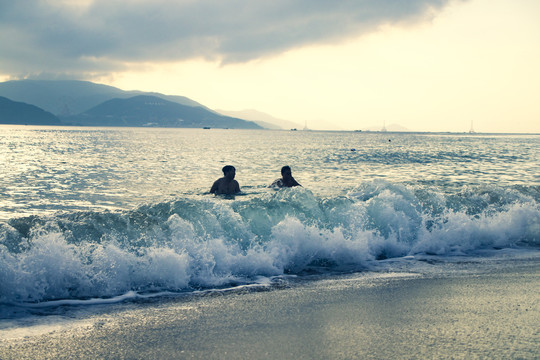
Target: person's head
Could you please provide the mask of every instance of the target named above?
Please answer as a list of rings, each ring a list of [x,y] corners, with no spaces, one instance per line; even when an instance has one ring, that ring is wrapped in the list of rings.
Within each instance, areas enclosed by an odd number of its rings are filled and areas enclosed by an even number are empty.
[[[291,178],[292,176],[292,172],[290,167],[288,166],[283,166],[281,170],[282,177],[285,179]]]
[[[235,170],[234,166],[230,165],[227,165],[222,168],[222,172],[223,171],[225,177],[232,180],[235,176]]]

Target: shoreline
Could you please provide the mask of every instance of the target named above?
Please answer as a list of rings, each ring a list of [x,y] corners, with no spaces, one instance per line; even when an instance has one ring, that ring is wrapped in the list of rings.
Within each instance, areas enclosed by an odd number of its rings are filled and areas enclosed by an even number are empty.
[[[289,128],[274,129],[266,128],[245,128],[216,127],[209,129],[214,131],[218,130],[251,131],[264,131],[287,132],[293,131],[304,132],[319,132],[342,133],[346,133],[396,135],[404,134],[409,135],[444,135],[493,136],[519,136],[540,135],[538,132],[497,132],[443,131],[396,130],[389,130],[385,131],[377,130],[345,129],[307,129],[293,130]],[[169,129],[190,130],[209,130],[205,126],[189,127],[146,126],[142,125],[137,126],[103,125],[98,126],[94,125],[75,125],[66,123],[58,124],[22,124],[0,123],[0,126],[10,127],[33,128],[54,128],[52,127],[71,129],[76,129],[80,128],[85,129],[150,129],[165,130]]]
[[[303,280],[287,286],[256,291],[245,289],[224,294],[216,292],[201,296],[147,301],[104,307],[106,311],[80,319],[73,324],[36,335],[30,334],[21,338],[0,340],[0,359],[65,359],[72,358],[93,359],[97,358],[154,359],[174,358],[227,359],[346,359],[355,358],[372,359],[391,358],[406,359],[439,358],[534,359],[539,351],[537,326],[540,318],[540,263],[535,255],[527,260],[507,261],[494,267],[484,263],[474,264],[479,271],[429,276],[407,273],[389,273],[385,276],[370,276],[364,272],[314,280]],[[470,263],[456,266],[470,268]]]

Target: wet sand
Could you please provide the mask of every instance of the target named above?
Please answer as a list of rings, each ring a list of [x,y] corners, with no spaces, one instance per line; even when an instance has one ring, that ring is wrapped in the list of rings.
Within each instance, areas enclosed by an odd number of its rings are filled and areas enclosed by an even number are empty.
[[[390,274],[386,275],[352,274],[314,281],[307,281],[267,291],[240,291],[229,293],[217,293],[187,298],[165,299],[106,307],[107,311],[89,316],[59,330],[20,338],[0,340],[0,359],[7,359],[314,359],[539,359],[540,352],[540,263],[533,261],[525,264],[508,264],[494,272],[485,271],[474,274],[426,278],[415,274]]]

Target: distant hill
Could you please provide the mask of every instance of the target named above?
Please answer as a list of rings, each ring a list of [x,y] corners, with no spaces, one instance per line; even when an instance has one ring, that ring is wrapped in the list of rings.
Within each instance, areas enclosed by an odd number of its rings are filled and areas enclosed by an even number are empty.
[[[0,95],[13,100],[35,105],[45,110],[57,115],[67,116],[81,113],[106,101],[116,98],[129,98],[138,95],[148,95],[158,97],[187,106],[204,107],[204,106],[186,97],[180,96],[171,96],[158,93],[147,93],[140,91],[126,91],[110,86],[85,81],[69,80],[21,80],[19,81],[9,81],[0,83]]]
[[[290,121],[277,118],[265,113],[256,110],[250,109],[238,111],[216,110],[216,111],[224,115],[241,118],[255,122],[261,126],[268,129],[281,129],[302,128],[302,126],[296,123]]]
[[[156,96],[139,95],[126,99],[114,99],[106,101],[78,115],[60,117],[63,121],[72,125],[93,126],[122,126],[175,127],[184,127],[189,128],[198,127],[252,129],[261,129],[261,127],[253,122],[221,115],[201,107],[188,106],[169,101]]]
[[[20,102],[13,101],[4,97],[0,97],[0,124],[10,124],[33,125],[62,125],[61,121],[54,115],[36,106]]]

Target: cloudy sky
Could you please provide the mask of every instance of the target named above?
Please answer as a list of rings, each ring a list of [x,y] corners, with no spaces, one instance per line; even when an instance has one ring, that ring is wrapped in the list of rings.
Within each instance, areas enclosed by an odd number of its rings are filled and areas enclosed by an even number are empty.
[[[254,109],[313,128],[356,129],[395,124],[417,131],[468,131],[473,121],[476,132],[540,132],[540,1],[536,0],[245,0],[0,0],[0,81],[24,78],[91,80],[129,90],[143,90],[186,96],[214,109],[235,110]]]

